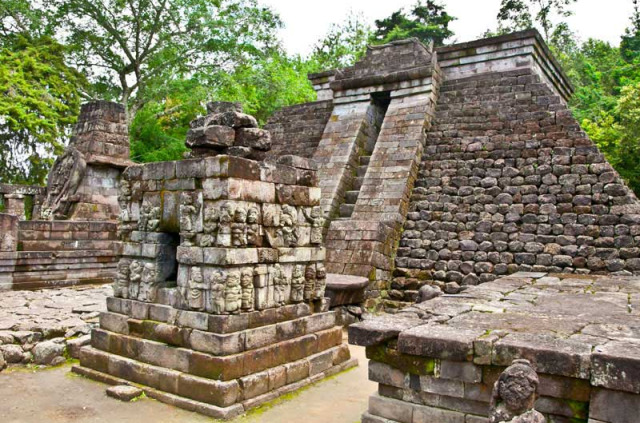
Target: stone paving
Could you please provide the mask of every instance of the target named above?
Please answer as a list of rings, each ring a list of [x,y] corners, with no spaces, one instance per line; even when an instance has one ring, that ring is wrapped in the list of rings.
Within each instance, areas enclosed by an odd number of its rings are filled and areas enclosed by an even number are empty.
[[[113,291],[110,285],[73,288],[67,288],[32,291],[4,291],[0,307],[0,370],[7,364],[17,363],[54,364],[63,361],[65,356],[75,356],[79,347],[89,342],[89,334],[92,327],[97,325],[99,313],[106,310],[106,297],[112,295]]]
[[[380,394],[371,398],[369,413],[362,422],[378,422],[380,418],[404,422],[402,414],[436,414],[445,408],[452,417],[468,421],[485,422],[489,412],[492,386],[504,368],[519,358],[529,360],[540,375],[540,396],[535,408],[553,421],[580,421],[618,423],[637,422],[640,405],[640,277],[555,274],[521,272],[505,278],[470,288],[459,295],[445,295],[407,308],[394,316],[382,316],[349,327],[350,342],[367,347],[371,379],[380,383]],[[626,404],[620,407],[610,407],[615,403]]]

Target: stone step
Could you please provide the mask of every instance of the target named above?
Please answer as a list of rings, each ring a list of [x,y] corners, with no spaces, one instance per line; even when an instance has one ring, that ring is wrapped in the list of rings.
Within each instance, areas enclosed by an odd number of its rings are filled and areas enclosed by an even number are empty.
[[[353,213],[355,206],[355,204],[342,204],[340,205],[339,216],[342,218],[350,218]]]
[[[366,170],[367,172],[368,165],[362,165],[358,167],[356,173],[358,177],[364,177],[366,174]]]
[[[358,190],[355,190],[351,191],[347,191],[345,194],[345,204],[355,204],[359,195],[359,191]]]
[[[354,181],[353,188],[351,189],[356,190],[358,190],[359,191],[362,186],[364,179],[364,177],[356,177]]]
[[[365,155],[361,156],[360,156],[359,160],[359,164],[362,165],[368,165],[370,161],[371,156],[369,155],[363,156]]]

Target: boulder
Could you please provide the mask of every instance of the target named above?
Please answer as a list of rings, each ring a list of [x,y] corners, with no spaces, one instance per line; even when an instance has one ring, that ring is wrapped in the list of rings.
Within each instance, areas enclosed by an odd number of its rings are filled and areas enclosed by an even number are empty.
[[[20,363],[23,359],[23,354],[24,354],[23,350],[19,345],[13,344],[7,345],[0,345],[0,352],[2,352],[5,361],[10,364],[16,363]]]
[[[420,288],[419,293],[418,304],[432,299],[442,295],[442,291],[437,286],[429,285],[425,285]]]
[[[65,347],[63,344],[57,343],[53,341],[46,341],[37,344],[32,351],[34,358],[34,363],[42,365],[51,365],[57,357],[61,357],[64,353]]]

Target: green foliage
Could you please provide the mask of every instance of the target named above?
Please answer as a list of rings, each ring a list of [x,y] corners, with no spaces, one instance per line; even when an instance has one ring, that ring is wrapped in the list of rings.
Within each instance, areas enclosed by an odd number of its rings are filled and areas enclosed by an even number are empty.
[[[314,45],[312,53],[309,59],[310,65],[314,71],[320,71],[347,67],[352,65],[365,55],[368,42],[373,36],[372,28],[366,22],[362,14],[358,14],[350,13],[343,23],[337,24],[333,24],[326,35]]]
[[[189,122],[199,115],[204,113],[203,103],[207,95],[207,90],[195,79],[185,80],[179,79],[157,88],[154,97],[160,99],[148,101],[138,112],[133,120],[130,128],[131,148],[131,159],[137,162],[146,162],[178,160],[183,158],[183,154],[187,151],[184,142],[189,126]]]
[[[64,145],[64,139],[69,133],[71,125],[75,122],[79,111],[80,99],[77,89],[85,83],[83,76],[65,64],[63,59],[66,48],[47,36],[35,40],[21,34],[9,34],[2,37],[2,46],[0,50],[0,102],[0,154],[4,159],[0,164],[0,181],[14,183],[43,184],[52,161],[52,157],[62,152]]]
[[[554,33],[556,27],[552,21],[555,18],[565,18],[572,15],[572,11],[568,8],[578,0],[502,0],[500,9],[497,16],[499,24],[498,33],[500,34],[533,28],[537,25],[542,29],[542,32],[546,40],[550,40]],[[555,25],[563,25],[562,21]],[[566,29],[566,23],[562,26]]]
[[[269,9],[258,6],[256,0],[142,0],[134,1],[112,0],[95,1],[87,0],[50,0],[56,5],[59,36],[71,47],[70,59],[92,82],[90,95],[119,101],[127,107],[129,117],[133,117],[148,101],[163,101],[153,97],[154,89],[166,83],[199,73],[213,73],[221,69],[229,70],[268,49],[275,43],[275,31],[281,24],[277,16]]]
[[[384,19],[375,21],[376,30],[372,39],[375,44],[382,44],[392,42],[392,41],[415,37],[424,43],[427,43],[433,40],[436,46],[443,45],[445,41],[454,35],[453,31],[449,28],[449,24],[456,19],[447,13],[445,6],[433,0],[426,0],[426,2],[419,1],[412,7],[408,16],[403,10],[396,11],[391,16]]]
[[[283,107],[315,100],[316,94],[307,78],[307,73],[311,71],[310,64],[297,57],[289,58],[282,52],[275,51],[270,55],[256,62],[239,67],[233,74],[221,75],[222,81],[220,85],[214,92],[214,99],[225,101],[239,101],[243,103],[244,111],[255,116],[262,125],[273,112]]]

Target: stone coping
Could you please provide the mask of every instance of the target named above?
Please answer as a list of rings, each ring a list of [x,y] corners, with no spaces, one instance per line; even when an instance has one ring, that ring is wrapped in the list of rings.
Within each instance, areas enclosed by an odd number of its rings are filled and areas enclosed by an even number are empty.
[[[640,390],[640,277],[532,273],[520,272],[507,277],[467,289],[458,295],[445,295],[423,303],[411,306],[392,316],[386,315],[351,326],[349,330],[349,339],[352,344],[367,346],[397,344],[397,351],[407,355],[470,362],[480,365],[508,366],[515,358],[528,358],[541,373],[589,380],[591,385],[638,394]]]
[[[537,67],[548,82],[566,102],[574,92],[574,87],[538,31],[532,29],[494,37],[486,38],[469,42],[436,48],[438,61],[446,76],[452,79],[456,79],[481,73],[494,72],[523,67]],[[521,60],[525,57],[532,57],[532,61]]]

